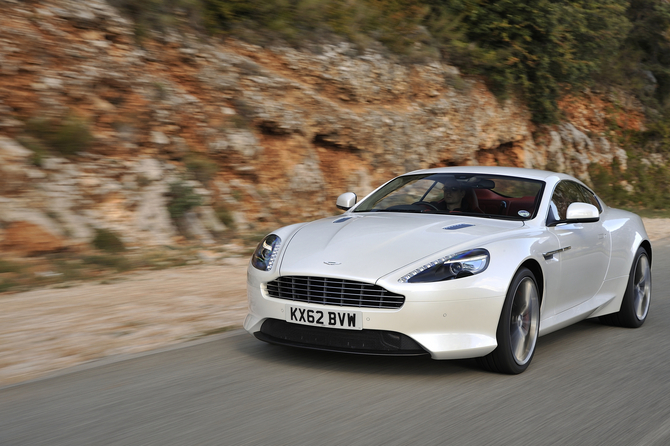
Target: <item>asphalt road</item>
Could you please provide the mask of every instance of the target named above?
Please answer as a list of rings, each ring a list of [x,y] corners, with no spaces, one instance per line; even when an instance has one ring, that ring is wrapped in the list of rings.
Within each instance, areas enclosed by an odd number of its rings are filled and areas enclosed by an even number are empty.
[[[474,361],[434,361],[422,358],[383,358],[313,352],[267,345],[240,331],[203,343],[119,361],[75,369],[60,375],[0,390],[0,446],[13,445],[439,445],[670,445],[670,257],[670,238],[654,244],[652,308],[646,324],[638,330],[614,328],[590,320],[541,338],[531,367],[519,376],[503,376],[479,370]]]

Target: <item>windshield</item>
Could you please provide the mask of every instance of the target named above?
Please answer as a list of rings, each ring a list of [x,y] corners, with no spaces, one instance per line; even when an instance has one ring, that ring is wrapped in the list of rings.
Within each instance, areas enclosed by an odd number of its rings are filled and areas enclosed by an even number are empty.
[[[491,218],[525,220],[533,218],[537,211],[545,182],[523,178],[495,175],[473,174],[435,174],[410,175],[398,177],[388,183],[363,201],[353,212],[409,212],[414,213],[463,214]]]

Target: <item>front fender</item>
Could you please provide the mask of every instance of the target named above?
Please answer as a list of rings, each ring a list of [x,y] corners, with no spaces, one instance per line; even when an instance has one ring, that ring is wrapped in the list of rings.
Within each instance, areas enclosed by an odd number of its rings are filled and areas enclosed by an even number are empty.
[[[456,247],[436,253],[432,258],[424,258],[379,279],[376,283],[391,291],[404,294],[409,290],[418,290],[427,291],[421,294],[430,300],[443,300],[468,298],[468,294],[473,298],[487,298],[496,296],[505,295],[516,272],[526,261],[533,259],[542,269],[544,264],[543,253],[557,249],[558,241],[550,234],[540,230],[529,230],[516,237],[500,239],[479,245],[461,246]],[[491,255],[488,268],[483,272],[474,276],[466,277],[443,282],[423,283],[401,283],[397,281],[406,274],[438,258],[465,250],[485,247]],[[476,297],[467,290],[478,290]]]

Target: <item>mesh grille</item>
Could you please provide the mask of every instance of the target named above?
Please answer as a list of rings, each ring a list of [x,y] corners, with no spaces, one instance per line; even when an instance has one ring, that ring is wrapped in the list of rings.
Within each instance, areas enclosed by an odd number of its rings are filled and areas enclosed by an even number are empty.
[[[274,319],[266,319],[259,332],[253,333],[257,338],[264,341],[276,344],[330,351],[382,355],[425,355],[428,353],[417,343],[411,338],[401,333],[377,330],[345,330],[333,328],[316,327],[294,324]]]
[[[334,278],[291,276],[284,276],[268,283],[267,289],[271,297],[301,302],[338,306],[397,309],[403,306],[405,300],[405,296],[390,292],[379,286],[366,283]]]

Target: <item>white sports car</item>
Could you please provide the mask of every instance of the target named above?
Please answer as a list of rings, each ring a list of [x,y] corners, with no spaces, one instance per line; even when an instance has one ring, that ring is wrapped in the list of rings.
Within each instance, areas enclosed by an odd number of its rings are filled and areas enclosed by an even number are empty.
[[[523,372],[532,361],[538,337],[587,318],[599,317],[605,323],[628,327],[640,327],[647,317],[651,295],[651,245],[642,222],[638,215],[606,206],[586,185],[568,175],[544,171],[516,168],[480,167],[454,167],[415,171],[390,180],[358,203],[354,193],[344,193],[336,200],[344,215],[283,227],[266,236],[254,252],[248,270],[249,313],[244,322],[245,329],[265,342],[320,350],[381,355],[429,355],[435,359],[479,358],[480,364],[493,371],[512,374]]]

